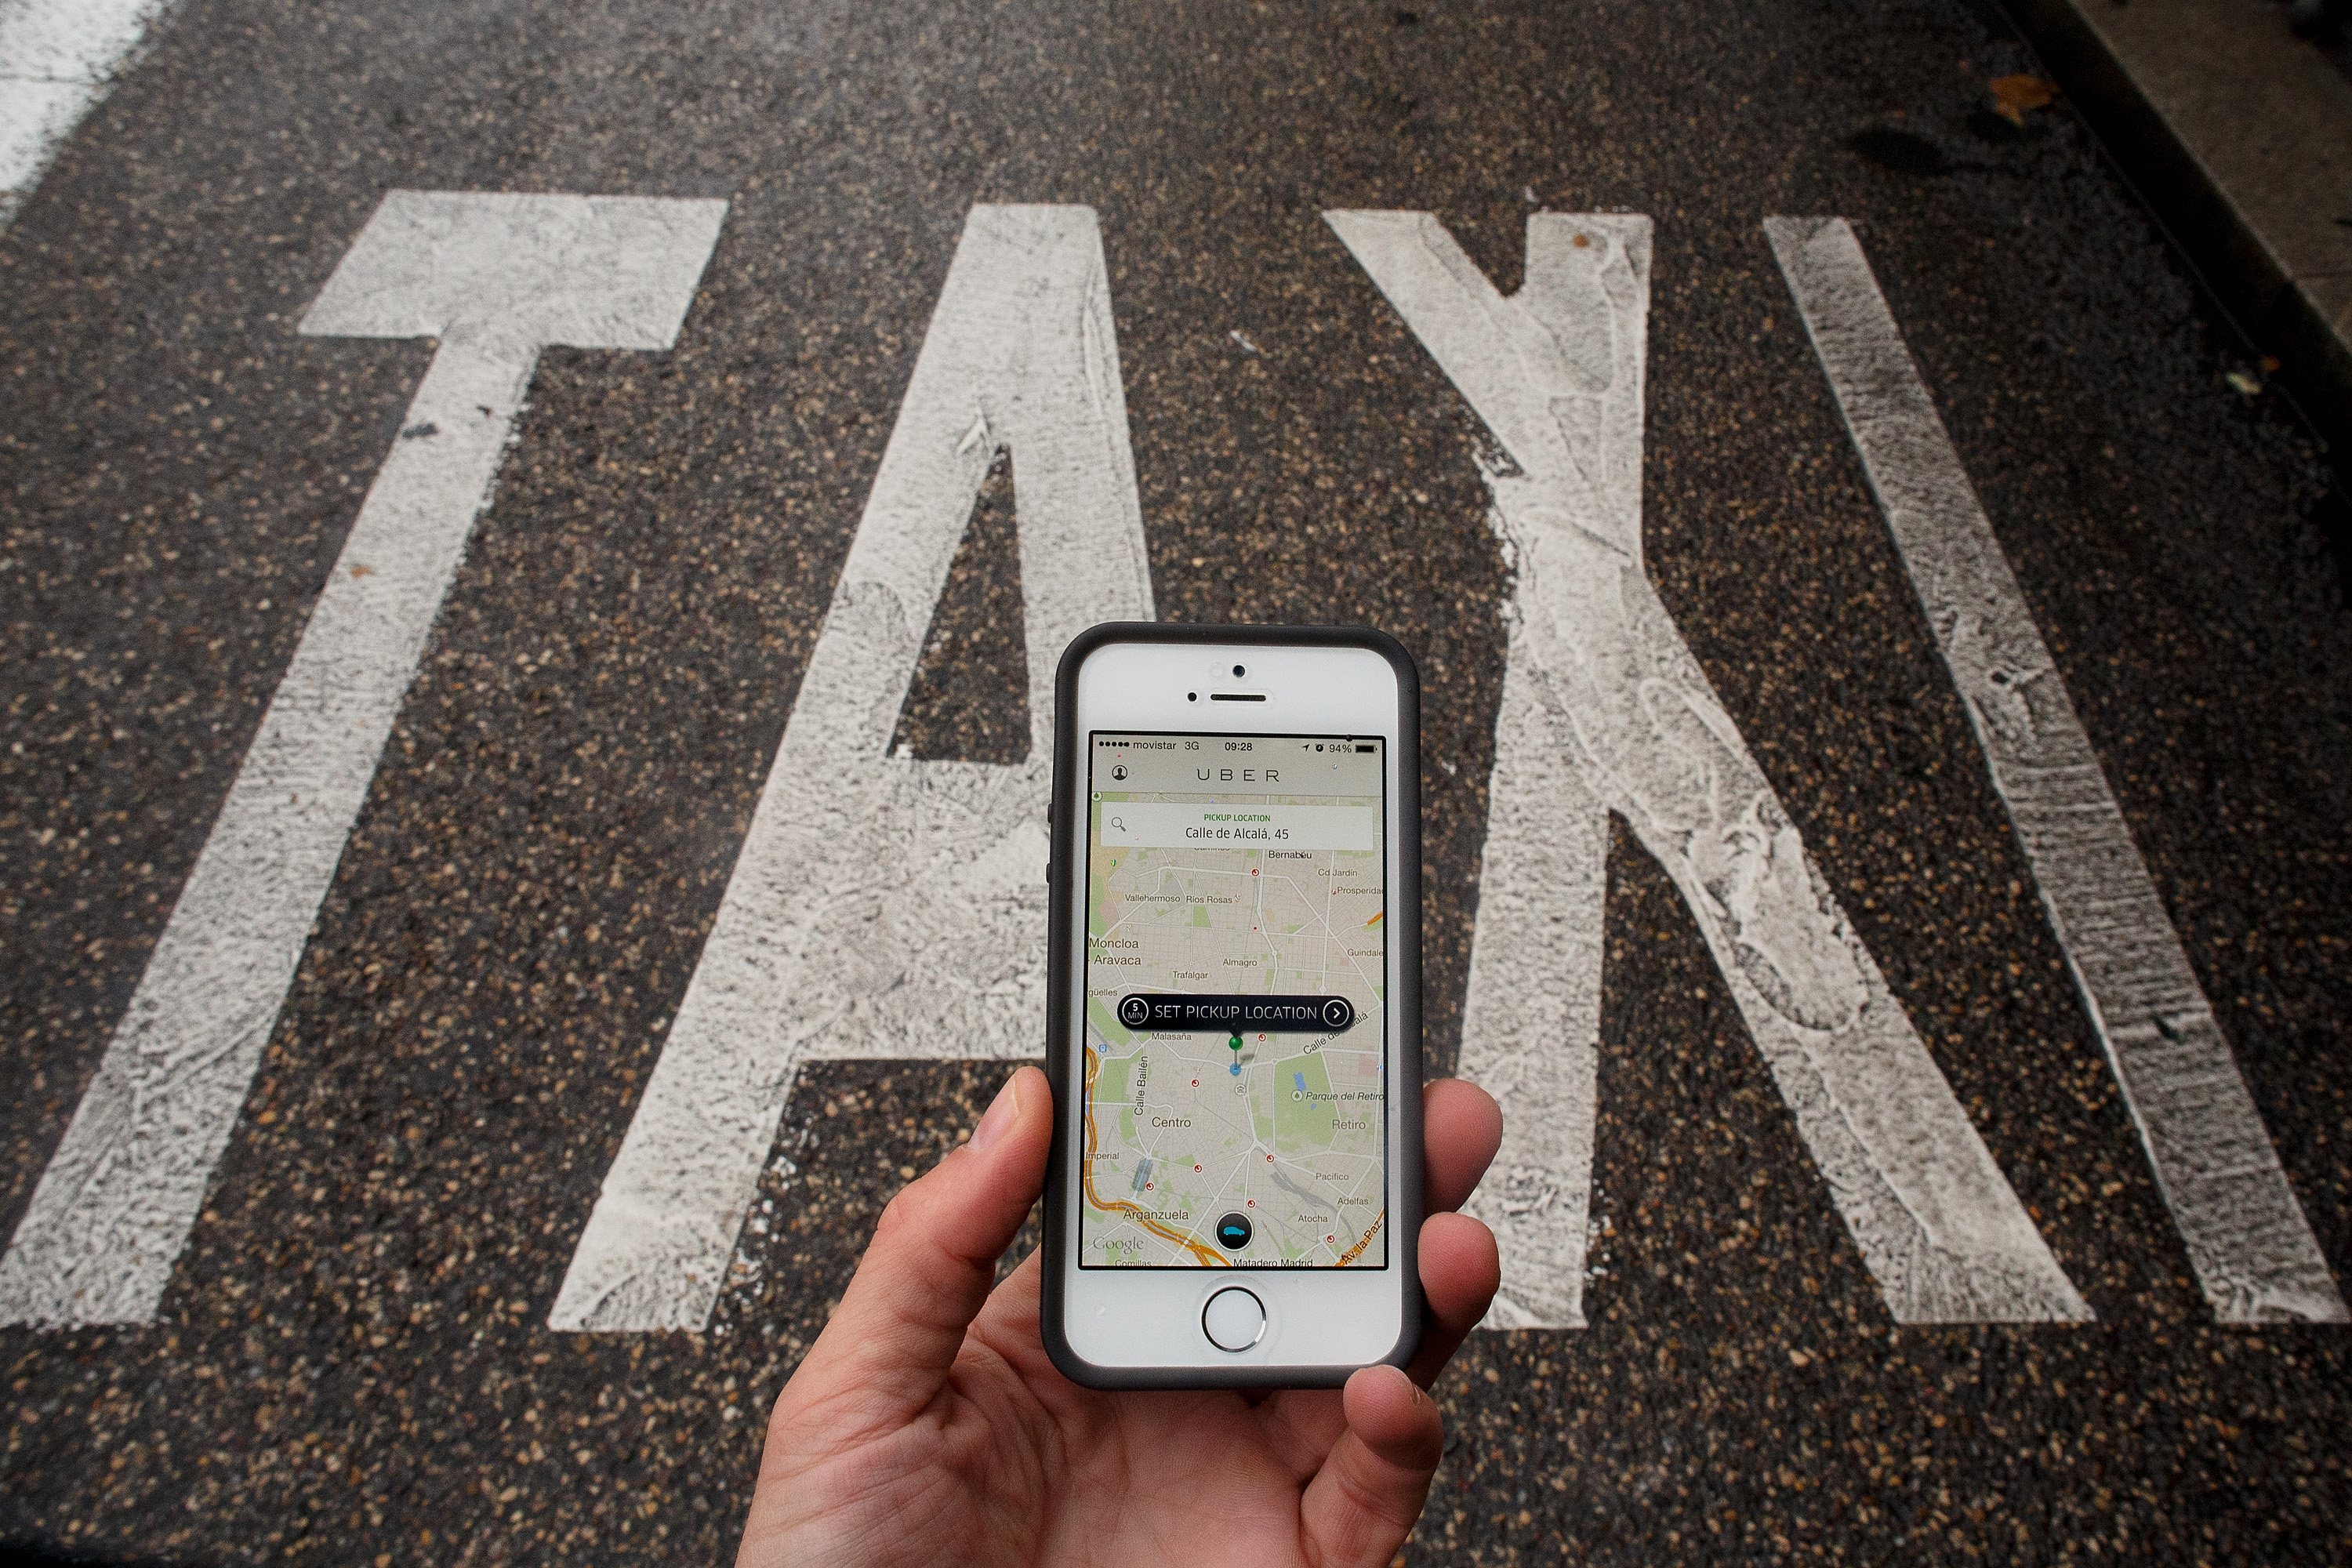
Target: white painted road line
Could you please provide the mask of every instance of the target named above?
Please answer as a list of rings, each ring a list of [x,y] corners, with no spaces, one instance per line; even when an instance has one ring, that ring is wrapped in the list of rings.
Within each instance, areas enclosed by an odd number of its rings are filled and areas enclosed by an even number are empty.
[[[1764,225],[2034,875],[2046,910],[2102,1040],[2207,1299],[2222,1322],[2347,1321],[2347,1308],[2004,555],[1851,228],[1843,219],[1770,217]]]
[[[1461,1070],[1503,1089],[1507,1145],[1475,1207],[1502,1240],[1505,1275],[1497,1327],[1581,1324],[1583,1214],[1590,1178],[1593,1082],[1591,998],[1598,983],[1604,806],[1623,816],[1683,893],[1896,1321],[2087,1321],[2091,1310],[2058,1267],[1837,903],[1646,577],[1641,560],[1641,437],[1652,225],[1643,216],[1540,214],[1530,218],[1523,289],[1504,300],[1430,214],[1335,211],[1325,216],[1504,449],[1485,470],[1516,575],[1506,710],[1488,806],[1509,847],[1484,869]],[[1507,1021],[1537,982],[1563,987],[1542,1024],[1517,1027]],[[1561,797],[1547,744],[1564,754],[1583,788]]]
[[[1043,1048],[1052,682],[1060,650],[1083,628],[1101,620],[1150,618],[1152,602],[1105,265],[1095,214],[1083,206],[978,206],[970,215],[872,491],[719,915],[674,1026],[577,1248],[550,1321],[566,1330],[701,1329],[709,1321],[800,1063],[825,1058],[1027,1059]],[[983,479],[999,450],[1013,453],[1031,711],[1030,756],[1015,766],[914,761],[887,754],[929,624]]]
[[[163,0],[0,0],[0,230],[5,230],[20,205],[34,191],[59,146],[107,90],[165,7]]]
[[[486,503],[542,345],[661,350],[673,342],[727,210],[723,202],[395,192],[385,198],[301,324],[306,334],[441,338],[398,438],[371,489],[135,994],[0,1267],[0,1321],[71,1324],[152,1321],[232,1128],[477,515]]]
[[[1607,808],[1587,785],[1530,656],[1516,652],[1526,633],[1523,616],[1514,615],[1497,723],[1458,1073],[1493,1093],[1503,1106],[1505,1142],[1470,1208],[1494,1226],[1504,1258],[1504,1282],[1488,1320],[1493,1327],[1580,1327],[1595,1127],[1609,826]]]

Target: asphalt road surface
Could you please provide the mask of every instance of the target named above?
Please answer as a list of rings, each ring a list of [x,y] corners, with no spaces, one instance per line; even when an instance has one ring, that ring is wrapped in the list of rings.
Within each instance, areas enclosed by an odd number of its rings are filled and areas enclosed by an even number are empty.
[[[1429,1059],[1496,1089],[1513,1140],[1478,1205],[1505,1240],[1506,1300],[1442,1384],[1450,1450],[1406,1562],[2338,1563],[2352,1550],[2342,1266],[2351,1257],[2352,647],[2327,471],[2067,106],[1990,87],[2034,66],[1996,12],[1971,5],[1146,6],[182,3],[105,47],[1,231],[0,1228],[0,1541],[71,1559],[182,1563],[722,1561],[734,1550],[769,1403],[825,1319],[884,1201],[952,1144],[1041,1029],[1044,679],[1066,636],[1094,618],[1370,623],[1404,638],[1423,673]]]

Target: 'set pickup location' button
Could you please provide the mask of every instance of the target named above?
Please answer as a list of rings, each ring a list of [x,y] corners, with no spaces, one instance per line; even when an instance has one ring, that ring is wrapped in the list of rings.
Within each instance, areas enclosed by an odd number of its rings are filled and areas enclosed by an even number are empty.
[[[1122,998],[1115,1010],[1120,1022],[1131,1030],[1280,1033],[1285,1032],[1341,1032],[1352,1026],[1357,1017],[1351,1003],[1342,996],[1160,994],[1131,993]]]

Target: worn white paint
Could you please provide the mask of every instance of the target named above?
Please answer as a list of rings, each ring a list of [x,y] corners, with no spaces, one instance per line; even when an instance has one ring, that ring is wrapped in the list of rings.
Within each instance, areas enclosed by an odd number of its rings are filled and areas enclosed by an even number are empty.
[[[2221,1321],[2347,1321],[2347,1308],[2009,565],[1852,230],[1843,219],[1772,217],[1765,227],[2029,861],[2049,916],[2104,1045],[2207,1298]]]
[[[1044,1038],[1048,796],[1054,668],[1066,643],[1094,622],[1150,616],[1150,583],[1103,255],[1094,213],[1072,206],[979,206],[970,215],[874,486],[718,918],[667,1044],[575,1253],[550,1322],[571,1330],[700,1329],[708,1321],[800,1063],[823,1058],[1024,1058],[1037,1055]],[[980,488],[997,452],[1013,453],[1032,725],[1029,759],[1015,766],[915,761],[887,754],[928,628]]]
[[[1591,1151],[1605,811],[1621,814],[1681,890],[1893,1315],[1899,1321],[2084,1321],[2092,1315],[2025,1214],[1827,886],[1644,574],[1641,552],[1641,441],[1652,226],[1643,216],[1538,214],[1529,220],[1524,288],[1505,300],[1429,214],[1335,211],[1329,222],[1500,444],[1485,468],[1515,582],[1503,719],[1488,804],[1497,846],[1485,862],[1461,1070],[1502,1090],[1507,1141],[1496,1175],[1474,1204],[1503,1245],[1505,1284],[1491,1322],[1500,1326],[1579,1326]]]
[[[1493,1225],[1504,1261],[1504,1283],[1488,1321],[1495,1327],[1580,1327],[1594,1133],[1609,824],[1606,806],[1585,782],[1534,662],[1523,616],[1514,614],[1497,726],[1458,1073],[1494,1094],[1504,1108],[1504,1144],[1470,1208]]]
[[[234,1123],[477,513],[485,505],[541,345],[660,349],[672,343],[726,213],[722,202],[406,193],[387,195],[305,319],[306,334],[440,338],[440,346],[311,613],[290,664],[104,1058],[0,1266],[0,1321],[46,1323],[139,1322],[152,1319]]]
[[[165,0],[0,0],[0,231],[36,186],[62,142],[108,89],[166,6]]]

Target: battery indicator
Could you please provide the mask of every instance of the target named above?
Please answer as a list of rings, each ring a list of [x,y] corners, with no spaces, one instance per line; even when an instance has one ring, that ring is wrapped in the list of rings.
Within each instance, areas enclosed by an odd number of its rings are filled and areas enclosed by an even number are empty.
[[[1375,752],[1377,748],[1374,744],[1362,743],[1356,746],[1356,751],[1360,753],[1370,753]]]

